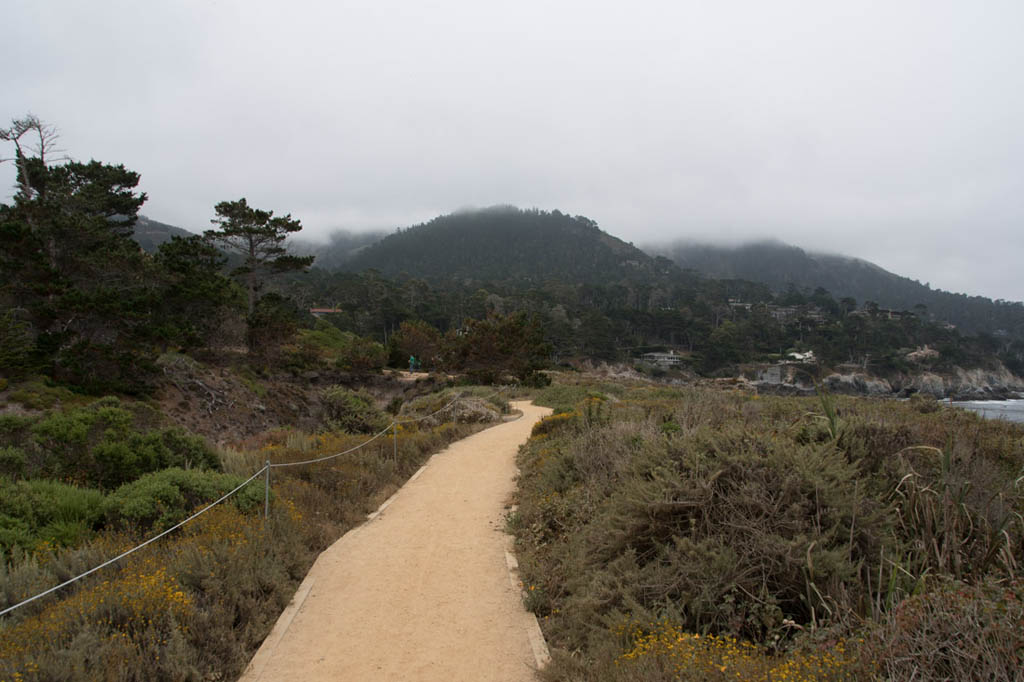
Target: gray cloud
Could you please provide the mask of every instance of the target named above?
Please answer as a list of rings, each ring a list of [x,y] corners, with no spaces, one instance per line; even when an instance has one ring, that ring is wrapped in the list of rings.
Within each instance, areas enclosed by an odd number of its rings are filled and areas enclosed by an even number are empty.
[[[708,238],[730,241],[773,236],[801,247],[856,255],[937,287],[1020,301],[1024,170],[1024,93],[1017,83],[1024,56],[1024,5],[1014,1],[809,3],[805,2],[483,2],[471,0],[277,3],[251,0],[157,3],[14,0],[5,12],[3,119],[31,111],[62,128],[64,145],[74,156],[123,163],[140,172],[150,199],[143,212],[159,220],[203,230],[217,201],[247,196],[250,203],[299,217],[312,237],[337,229],[388,228],[417,222],[462,206],[513,203],[588,215],[613,234],[637,243],[678,238]],[[0,169],[2,185],[14,183],[10,165]]]

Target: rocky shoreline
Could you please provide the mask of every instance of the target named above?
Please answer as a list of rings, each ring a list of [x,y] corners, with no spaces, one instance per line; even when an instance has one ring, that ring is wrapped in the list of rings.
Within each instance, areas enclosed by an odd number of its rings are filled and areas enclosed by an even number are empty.
[[[956,401],[1003,400],[1024,397],[1024,379],[1013,374],[1003,366],[993,370],[977,369],[964,369],[959,367],[950,372],[942,373],[925,372],[895,375],[887,378],[864,373],[831,373],[821,380],[825,388],[832,393],[852,395],[905,398],[915,394],[929,395],[937,399],[950,399]],[[761,381],[748,382],[760,393],[783,395],[813,395],[816,388],[805,379],[794,377],[792,381],[777,382]]]

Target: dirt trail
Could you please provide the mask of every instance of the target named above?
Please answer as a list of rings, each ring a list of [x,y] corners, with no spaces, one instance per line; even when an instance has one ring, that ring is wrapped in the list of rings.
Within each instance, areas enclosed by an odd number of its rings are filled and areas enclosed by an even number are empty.
[[[535,620],[522,606],[520,589],[509,576],[509,537],[504,532],[505,505],[514,488],[515,454],[537,419],[551,411],[522,402],[513,405],[524,413],[523,418],[496,426],[457,442],[434,457],[369,522],[345,535],[319,557],[292,601],[240,680],[244,682],[346,680],[530,681],[545,652]]]

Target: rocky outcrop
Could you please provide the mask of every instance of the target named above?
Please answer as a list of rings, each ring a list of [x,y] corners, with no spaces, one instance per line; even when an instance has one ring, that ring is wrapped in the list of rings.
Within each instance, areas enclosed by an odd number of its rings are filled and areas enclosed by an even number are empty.
[[[1005,366],[999,365],[993,369],[965,369],[957,367],[950,371],[941,373],[926,371],[895,375],[885,378],[862,372],[836,372],[825,377],[821,382],[828,391],[836,394],[905,397],[916,394],[930,395],[938,399],[951,398],[955,400],[997,400],[1021,397],[1024,393],[1024,379],[1013,374]],[[760,392],[787,395],[799,395],[815,391],[809,385],[801,384],[798,376],[788,373],[772,366],[773,372],[762,371],[752,383]]]
[[[940,398],[952,398],[956,400],[1003,399],[1014,398],[1024,391],[1024,380],[1010,372],[1005,366],[1000,365],[994,369],[965,369],[957,367],[953,371],[941,374],[926,372],[907,376],[896,382],[895,388],[902,395],[921,393]]]
[[[879,396],[888,396],[893,394],[893,388],[887,380],[862,373],[842,374],[836,374],[828,375],[823,382],[826,389],[832,393],[858,395]]]

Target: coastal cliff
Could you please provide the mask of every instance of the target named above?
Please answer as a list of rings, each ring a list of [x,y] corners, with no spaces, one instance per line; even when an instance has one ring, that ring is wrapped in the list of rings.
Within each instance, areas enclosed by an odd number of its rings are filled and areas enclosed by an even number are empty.
[[[922,393],[939,398],[949,397],[960,400],[1001,399],[1016,397],[1024,390],[1024,379],[1013,374],[1000,363],[995,369],[967,369],[956,367],[951,372],[941,373],[924,372],[906,377],[901,381],[893,382],[893,388],[903,394]]]
[[[832,393],[851,395],[906,397],[918,393],[932,396],[939,399],[951,398],[955,400],[995,400],[1019,397],[1024,394],[1024,380],[1000,364],[991,369],[957,367],[943,372],[925,371],[879,376],[864,372],[835,372],[827,375],[821,380],[824,387]],[[814,392],[807,372],[782,371],[773,373],[761,371],[756,381],[751,382],[760,392],[778,394],[797,394]]]
[[[939,399],[950,398],[957,400],[1002,399],[1018,397],[1024,390],[1024,379],[1013,374],[1002,364],[993,369],[968,369],[957,367],[947,372],[922,371],[918,373],[900,374],[888,377],[879,377],[864,373],[843,374],[835,373],[825,377],[824,384],[828,390],[837,393],[876,396],[893,395],[904,397],[917,393],[929,395]]]

